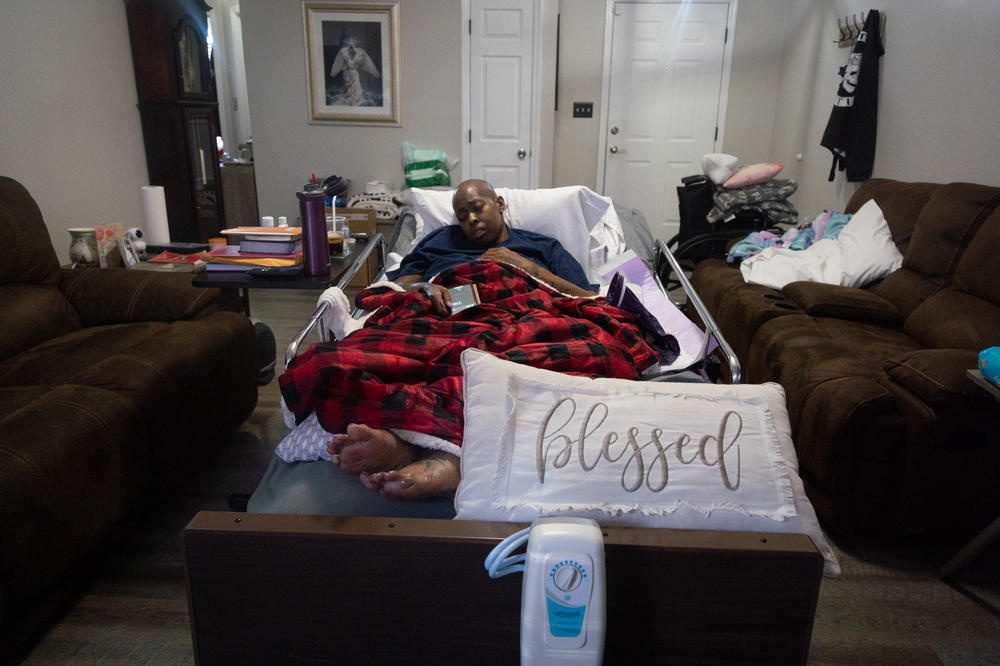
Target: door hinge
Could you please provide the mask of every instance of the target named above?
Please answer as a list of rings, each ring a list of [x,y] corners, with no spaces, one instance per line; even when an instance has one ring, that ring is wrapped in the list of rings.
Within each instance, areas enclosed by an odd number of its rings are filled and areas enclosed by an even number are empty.
[[[468,131],[468,143],[472,144],[472,132],[470,128]]]
[[[714,141],[717,141],[718,139],[719,128],[715,126]]]
[[[470,18],[468,21],[468,32],[470,36],[472,33],[472,21]]]
[[[724,44],[728,43],[728,34],[729,30],[728,27],[726,27],[724,37]]]

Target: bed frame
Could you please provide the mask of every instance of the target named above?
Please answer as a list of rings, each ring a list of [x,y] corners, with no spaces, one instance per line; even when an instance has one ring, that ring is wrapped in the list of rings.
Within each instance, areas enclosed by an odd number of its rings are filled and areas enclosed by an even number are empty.
[[[525,525],[471,521],[200,512],[183,531],[182,538],[194,649],[198,664],[259,663],[379,663],[392,660],[440,664],[511,664],[519,662],[521,575],[490,579],[482,563],[493,546]],[[806,535],[606,527],[607,617],[605,656],[606,663],[806,663],[823,564],[822,558]]]
[[[521,575],[490,580],[482,564],[492,547],[524,525],[509,523],[424,519],[202,512],[184,529],[182,536],[195,655],[199,663],[364,663],[394,659],[431,663],[518,663]],[[605,530],[608,620],[604,654],[609,663],[662,663],[666,661],[709,663],[805,663],[824,561],[807,535],[612,527]],[[655,241],[654,273],[663,290],[672,272],[706,327],[705,346],[714,337],[720,366],[730,384],[740,382],[739,362],[664,242]],[[322,306],[313,314],[286,351],[287,366],[308,334],[322,318]],[[399,225],[391,243],[378,234],[367,246],[359,266],[374,251],[384,256],[399,234]]]

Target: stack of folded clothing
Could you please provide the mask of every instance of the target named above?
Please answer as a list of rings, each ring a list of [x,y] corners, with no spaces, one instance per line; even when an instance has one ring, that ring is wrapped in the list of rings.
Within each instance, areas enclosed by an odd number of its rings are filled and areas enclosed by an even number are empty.
[[[765,162],[738,167],[738,158],[724,154],[711,154],[703,156],[703,167],[706,174],[716,185],[713,197],[714,206],[706,216],[710,223],[732,221],[739,213],[754,212],[769,220],[771,224],[796,224],[799,214],[787,198],[797,190],[797,183],[791,180],[774,178],[783,168],[782,164]]]

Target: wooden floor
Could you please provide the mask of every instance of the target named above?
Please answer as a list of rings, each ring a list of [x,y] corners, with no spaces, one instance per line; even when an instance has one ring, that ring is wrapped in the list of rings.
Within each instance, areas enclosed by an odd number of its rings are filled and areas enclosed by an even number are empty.
[[[119,532],[106,562],[90,586],[63,618],[44,635],[22,663],[29,664],[193,664],[179,532],[196,512],[203,509],[227,510],[230,494],[252,492],[286,429],[281,418],[276,380],[260,389],[257,409],[233,440],[224,446],[215,460],[168,500]],[[940,581],[936,571],[961,544],[933,544],[915,536],[903,543],[843,549],[834,541],[844,572],[839,580],[823,580],[817,609],[809,662],[813,664],[1000,664],[1000,618],[981,604],[1000,606],[1000,547],[995,545],[958,574],[964,590]],[[252,293],[253,316],[270,324],[278,340],[279,365],[288,339],[314,309],[317,293],[280,290]],[[418,661],[433,664],[433,648],[428,648]],[[316,618],[316,631],[324,631],[331,619]],[[276,566],[280,566],[280,553],[275,553]]]

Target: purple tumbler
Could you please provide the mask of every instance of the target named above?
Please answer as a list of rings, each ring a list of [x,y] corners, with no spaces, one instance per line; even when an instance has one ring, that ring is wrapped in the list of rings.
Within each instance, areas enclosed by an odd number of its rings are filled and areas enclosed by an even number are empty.
[[[302,223],[303,246],[305,271],[308,275],[328,275],[330,268],[330,260],[325,218],[325,194],[322,188],[318,186],[314,189],[308,189],[296,193],[299,200]]]

